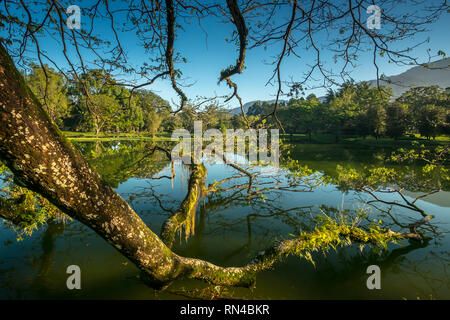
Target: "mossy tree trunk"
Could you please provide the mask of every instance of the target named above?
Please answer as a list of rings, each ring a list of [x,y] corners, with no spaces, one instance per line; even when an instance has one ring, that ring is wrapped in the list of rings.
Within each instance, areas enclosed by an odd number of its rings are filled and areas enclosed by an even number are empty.
[[[181,271],[174,255],[146,225],[121,197],[89,166],[80,153],[62,135],[27,86],[5,50],[0,47],[0,145],[1,157],[22,185],[43,195],[64,212],[88,226],[113,245],[143,270],[158,280],[165,281]]]
[[[155,233],[151,231],[130,206],[90,167],[81,154],[62,134],[46,113],[39,102],[27,86],[4,47],[0,43],[0,158],[12,171],[18,183],[42,195],[66,214],[88,226],[113,246],[142,270],[146,280],[156,286],[165,284],[181,276],[198,279],[217,284],[249,285],[247,277],[239,269],[219,267],[205,261],[182,257],[172,252]]]

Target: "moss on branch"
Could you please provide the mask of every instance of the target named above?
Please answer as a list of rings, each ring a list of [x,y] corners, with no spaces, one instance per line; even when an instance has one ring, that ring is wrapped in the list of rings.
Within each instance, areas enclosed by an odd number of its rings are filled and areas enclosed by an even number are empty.
[[[161,238],[168,247],[172,247],[175,237],[176,231],[183,227],[184,229],[186,239],[190,236],[194,234],[195,221],[195,217],[197,205],[202,196],[205,192],[205,179],[207,171],[204,165],[191,165],[191,172],[188,185],[188,192],[177,211],[170,217],[166,220],[162,228]]]
[[[306,259],[314,264],[312,253],[319,251],[325,252],[340,247],[349,246],[354,243],[358,243],[362,245],[368,244],[381,247],[386,249],[388,243],[396,243],[398,240],[411,238],[418,239],[413,234],[394,232],[388,229],[383,229],[379,227],[371,227],[368,231],[344,221],[338,222],[328,218],[311,232],[300,234],[297,238],[280,241],[267,250],[260,252],[248,265],[241,267],[232,267],[224,268],[216,266],[206,262],[193,259],[183,258],[185,264],[187,269],[191,268],[187,274],[188,277],[205,281],[215,285],[251,287],[254,284],[258,273],[271,267],[277,262],[288,256],[293,255]]]

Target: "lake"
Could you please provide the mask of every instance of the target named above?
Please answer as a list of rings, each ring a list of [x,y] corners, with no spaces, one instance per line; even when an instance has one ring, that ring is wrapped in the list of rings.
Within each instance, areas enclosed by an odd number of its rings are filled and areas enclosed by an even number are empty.
[[[390,243],[389,250],[378,253],[367,247],[361,251],[358,245],[313,255],[315,265],[299,257],[289,257],[277,263],[272,269],[259,274],[254,289],[231,288],[224,291],[229,297],[254,299],[450,299],[450,238],[448,231],[450,220],[450,192],[442,191],[417,202],[422,209],[435,216],[433,239],[421,243],[403,240],[400,245]],[[64,223],[50,223],[18,243],[15,232],[1,224],[0,236],[0,299],[183,299],[207,286],[203,283],[191,280],[178,280],[165,291],[157,291],[145,285],[139,278],[139,270],[112,247],[92,231],[77,221],[68,221]],[[279,189],[270,191],[263,197],[248,198],[245,190],[239,189],[209,194],[200,201],[196,214],[192,219],[193,230],[189,238],[182,232],[177,234],[173,250],[180,255],[205,259],[221,266],[238,266],[247,264],[256,253],[269,247],[276,240],[290,238],[294,235],[311,230],[317,215],[365,210],[372,219],[382,219],[390,224],[389,217],[363,202],[368,196],[353,191],[341,192],[332,182],[299,192]],[[160,177],[171,175],[171,164],[160,154],[144,157],[151,143],[139,141],[102,142],[75,143],[89,161],[142,218],[153,231],[159,233],[164,222],[185,198],[190,169],[178,163],[174,167],[176,175],[174,179]],[[369,164],[382,164],[382,157],[392,150],[353,145],[295,144],[291,156],[314,171],[313,177],[334,176],[338,165],[360,169]],[[258,172],[258,182],[262,188],[274,185],[274,178],[281,186],[291,180],[289,170],[284,168],[252,167],[253,172]],[[220,162],[207,161],[207,185],[230,176],[238,176],[238,171]],[[68,290],[66,286],[66,267],[77,264],[81,269],[81,290]],[[378,265],[381,270],[381,290],[370,290],[365,286],[368,275],[365,271],[369,265]],[[403,222],[420,219],[416,212],[396,207],[391,213]],[[223,185],[223,189],[246,181],[246,177],[231,180]],[[418,196],[417,190],[406,190],[406,197]],[[413,166],[406,169],[396,165],[400,170],[417,170]],[[396,196],[388,194],[387,198],[394,201]]]

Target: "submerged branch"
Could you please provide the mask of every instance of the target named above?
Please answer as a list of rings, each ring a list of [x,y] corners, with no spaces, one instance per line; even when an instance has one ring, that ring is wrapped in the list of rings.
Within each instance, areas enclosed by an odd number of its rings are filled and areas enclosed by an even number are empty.
[[[258,273],[271,267],[277,262],[290,255],[296,255],[306,259],[314,263],[312,259],[312,252],[319,251],[325,252],[332,248],[348,246],[354,242],[359,243],[376,245],[386,247],[388,242],[395,242],[402,239],[412,239],[417,240],[421,239],[420,235],[413,233],[405,233],[395,232],[388,230],[371,229],[367,231],[353,225],[344,224],[339,224],[330,219],[324,224],[318,227],[312,232],[302,234],[296,238],[278,242],[270,248],[261,252],[248,264],[242,267],[220,267],[205,261],[189,258],[180,258],[180,262],[183,266],[185,276],[189,278],[201,280],[217,285],[251,287],[254,283]]]

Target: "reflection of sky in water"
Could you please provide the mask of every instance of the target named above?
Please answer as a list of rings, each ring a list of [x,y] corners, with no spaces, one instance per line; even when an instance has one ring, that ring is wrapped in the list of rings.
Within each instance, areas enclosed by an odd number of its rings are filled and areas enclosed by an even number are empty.
[[[120,147],[121,142],[119,140],[117,143],[111,146],[111,149],[114,150],[118,150]]]
[[[228,163],[239,165],[243,165],[247,166],[251,164],[246,156],[235,153],[224,152],[224,156]],[[261,166],[257,166],[252,168],[252,172],[257,173],[261,175],[271,175],[280,174],[281,169],[277,166],[273,166],[270,162],[268,164]],[[201,159],[202,163],[211,165],[213,164],[220,165],[224,164],[223,158],[216,156],[209,156],[207,157],[202,157]],[[219,167],[210,167],[214,170]]]
[[[370,255],[367,248],[362,256],[357,246],[327,253],[327,259],[320,254],[315,255],[317,267],[297,257],[290,257],[270,270],[259,275],[254,293],[244,289],[237,289],[237,296],[284,299],[321,298],[430,298],[450,298],[448,273],[450,244],[450,237],[446,233],[431,241],[423,248],[418,248],[417,244],[404,242],[404,246],[390,245],[390,251],[381,256]],[[129,298],[133,299],[180,298],[166,293],[157,293],[146,287],[136,278],[137,272],[135,267],[98,236],[78,222],[71,222],[63,226],[55,227],[51,230],[39,230],[32,236],[18,243],[12,231],[2,226],[0,234],[0,298]],[[308,230],[313,224],[312,220],[320,211],[320,206],[354,210],[362,207],[368,209],[373,217],[378,219],[382,217],[361,202],[361,196],[353,192],[344,194],[331,185],[318,187],[312,192],[279,192],[268,195],[266,199],[247,202],[243,197],[231,203],[214,195],[203,200],[197,211],[195,235],[187,241],[177,239],[174,250],[181,255],[203,258],[221,265],[244,265],[257,252],[267,247],[276,239],[289,238],[289,234]],[[159,233],[162,225],[169,214],[164,209],[176,209],[186,194],[186,183],[189,177],[189,170],[177,163],[175,178],[154,180],[141,178],[130,178],[120,184],[116,190],[135,209],[154,232]],[[435,223],[440,225],[439,231],[447,231],[450,220],[449,206],[420,200],[416,203],[430,213],[436,215]],[[236,170],[218,160],[205,163],[208,170],[207,184],[238,174]],[[82,290],[77,292],[65,289],[66,274],[64,269],[71,264],[80,265],[82,272]],[[365,287],[366,267],[371,264],[379,264],[382,272],[382,291],[370,291]],[[282,169],[264,167],[255,169],[260,182],[265,182],[274,177],[284,182],[287,178]],[[395,215],[402,221],[410,222],[410,217],[420,218],[417,214],[396,208]],[[247,181],[245,176],[223,185],[224,188]],[[170,176],[172,167],[168,166],[154,176]],[[178,285],[193,285],[188,281],[179,281]],[[395,195],[384,195],[389,200],[396,200]],[[155,196],[160,198],[164,210],[156,200]]]

